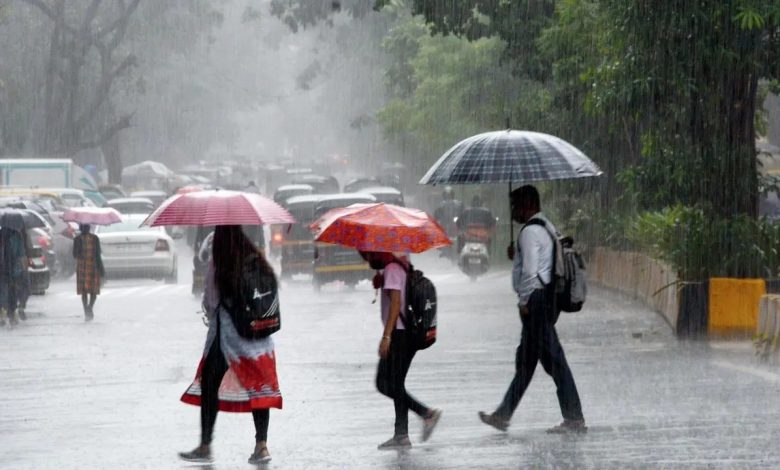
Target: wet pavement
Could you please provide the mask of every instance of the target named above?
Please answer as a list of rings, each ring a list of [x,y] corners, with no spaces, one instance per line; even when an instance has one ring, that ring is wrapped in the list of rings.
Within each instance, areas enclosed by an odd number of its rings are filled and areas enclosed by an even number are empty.
[[[275,337],[285,410],[271,412],[269,447],[274,459],[267,468],[323,469],[588,468],[768,468],[780,466],[780,376],[776,365],[756,363],[748,343],[677,342],[660,316],[623,297],[593,288],[584,312],[562,316],[558,329],[578,386],[590,431],[584,436],[548,435],[543,431],[561,420],[552,381],[540,367],[506,434],[479,423],[477,411],[496,407],[512,377],[514,352],[521,331],[506,270],[498,270],[473,283],[439,259],[427,255],[416,262],[431,275],[439,291],[439,342],[416,356],[407,381],[408,390],[427,405],[444,409],[444,415],[430,442],[419,443],[419,419],[409,417],[414,447],[406,452],[379,452],[375,446],[393,434],[393,404],[376,392],[373,382],[381,327],[372,289],[365,283],[353,291],[338,285],[326,286],[318,296],[305,278],[286,283],[282,292],[283,329]],[[139,280],[110,281],[95,306],[96,321],[85,324],[73,282],[56,282],[45,296],[31,299],[29,320],[16,328],[0,330],[0,454],[0,469],[196,468],[177,459],[177,451],[194,448],[199,438],[198,409],[178,401],[194,374],[207,332],[197,312],[200,302],[190,294],[188,263],[183,262],[179,286]],[[253,427],[250,415],[221,413],[216,424],[213,469],[252,468],[246,462],[253,445]]]

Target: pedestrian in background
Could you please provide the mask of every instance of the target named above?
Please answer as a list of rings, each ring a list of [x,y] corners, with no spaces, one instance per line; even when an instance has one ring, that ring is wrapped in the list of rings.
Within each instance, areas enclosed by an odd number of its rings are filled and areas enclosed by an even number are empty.
[[[429,408],[412,397],[405,389],[405,380],[416,351],[411,334],[405,330],[402,314],[406,306],[406,280],[409,263],[406,257],[384,252],[361,252],[361,256],[368,261],[372,268],[381,271],[374,279],[374,287],[381,290],[381,317],[383,325],[383,333],[379,346],[379,363],[377,368],[376,385],[379,392],[394,401],[395,413],[395,424],[393,437],[377,447],[381,450],[402,449],[412,447],[408,434],[408,411],[412,411],[423,419],[422,442],[429,440],[441,416],[441,410]]]
[[[0,286],[0,304],[7,317],[10,324],[14,325],[19,322],[16,313],[18,302],[18,296],[26,274],[27,264],[25,251],[24,226],[23,220],[20,214],[11,213],[2,215],[2,229],[0,229],[0,248],[2,252],[2,282]]]
[[[553,433],[586,432],[586,428],[577,388],[555,328],[558,312],[555,307],[555,293],[554,276],[561,247],[557,240],[557,230],[541,211],[540,197],[535,187],[528,185],[517,189],[511,193],[512,218],[517,222],[524,225],[518,236],[516,248],[510,247],[507,255],[513,260],[512,283],[518,298],[518,304],[522,328],[521,341],[516,353],[516,374],[498,408],[491,414],[479,412],[480,419],[485,423],[505,432],[512,416],[532,378],[538,361],[555,382],[559,404],[564,420],[561,424],[547,431]]]
[[[266,463],[271,460],[267,445],[270,408],[282,409],[282,399],[276,373],[274,342],[270,336],[259,339],[247,339],[239,334],[227,309],[236,304],[230,300],[240,297],[240,280],[248,277],[247,270],[259,270],[263,285],[255,286],[256,297],[273,299],[277,294],[277,283],[273,270],[263,255],[246,236],[240,226],[217,226],[213,236],[211,261],[205,279],[203,306],[209,320],[209,327],[204,351],[195,380],[182,397],[183,402],[200,406],[201,442],[193,451],[178,454],[184,460],[194,462],[208,462],[212,460],[211,445],[218,410],[234,412],[252,412],[255,429],[255,448],[249,459],[250,464]]]
[[[80,233],[74,240],[73,247],[73,255],[77,262],[76,276],[77,292],[81,297],[86,321],[91,321],[94,317],[94,305],[97,297],[100,293],[101,283],[105,275],[101,254],[100,242],[97,235],[90,233],[90,225],[81,223],[79,227]]]
[[[30,277],[28,269],[29,260],[32,255],[33,247],[27,229],[20,232],[23,239],[24,252],[24,256],[21,262],[21,274],[15,283],[15,293],[17,305],[17,314],[20,320],[26,320],[26,309],[30,294]]]

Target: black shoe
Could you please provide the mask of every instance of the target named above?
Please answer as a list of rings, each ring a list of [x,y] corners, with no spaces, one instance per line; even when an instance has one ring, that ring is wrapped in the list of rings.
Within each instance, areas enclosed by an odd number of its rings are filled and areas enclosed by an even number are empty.
[[[26,313],[24,308],[19,308],[17,311],[17,313],[19,317],[22,321],[26,321],[27,319]]]
[[[403,436],[395,436],[387,441],[386,441],[378,446],[378,450],[400,450],[407,449],[412,447],[412,445],[407,434]]]
[[[551,428],[546,431],[547,433],[552,434],[586,433],[588,429],[583,418],[583,420],[564,420],[561,424]]]
[[[211,463],[213,460],[210,450],[204,450],[200,447],[199,447],[189,452],[180,452],[179,455],[180,458],[185,461],[199,463]]]
[[[436,409],[432,410],[429,416],[423,420],[423,430],[421,440],[424,442],[428,440],[431,436],[442,414],[442,410]]]
[[[495,428],[500,431],[505,432],[507,431],[509,425],[508,421],[495,415],[495,413],[489,414],[480,411],[478,414],[481,421],[486,424]]]
[[[16,316],[17,315],[9,315],[9,324],[12,326],[18,325],[19,321]]]

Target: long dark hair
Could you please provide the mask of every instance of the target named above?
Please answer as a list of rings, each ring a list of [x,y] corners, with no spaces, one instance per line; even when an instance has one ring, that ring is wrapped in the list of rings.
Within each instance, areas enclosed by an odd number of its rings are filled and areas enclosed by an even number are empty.
[[[259,251],[243,231],[240,225],[222,225],[216,227],[213,238],[212,253],[215,270],[215,279],[221,298],[238,298],[238,292],[243,266],[248,257],[253,255],[258,269],[265,275],[275,278],[272,268],[261,251]]]

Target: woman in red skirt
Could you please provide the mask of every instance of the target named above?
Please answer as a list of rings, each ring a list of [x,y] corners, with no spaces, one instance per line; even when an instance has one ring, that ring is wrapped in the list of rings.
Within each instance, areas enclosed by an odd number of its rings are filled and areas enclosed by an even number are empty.
[[[209,319],[209,326],[204,353],[197,371],[195,380],[182,397],[183,402],[201,406],[201,443],[194,450],[178,454],[183,460],[198,462],[212,461],[211,446],[213,430],[218,410],[229,412],[252,412],[256,432],[254,450],[248,461],[253,464],[268,462],[271,458],[267,446],[267,436],[270,408],[282,409],[282,399],[276,373],[274,345],[270,336],[260,339],[248,339],[239,335],[232,321],[230,314],[221,304],[222,293],[226,298],[235,298],[243,269],[249,264],[257,266],[273,279],[273,291],[277,290],[271,266],[242,231],[240,226],[218,226],[214,233],[211,264],[206,276],[203,304]],[[244,263],[248,257],[258,258],[255,263]]]

